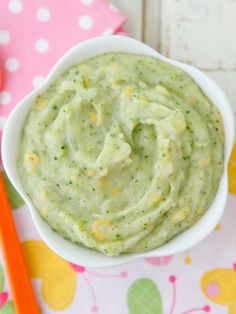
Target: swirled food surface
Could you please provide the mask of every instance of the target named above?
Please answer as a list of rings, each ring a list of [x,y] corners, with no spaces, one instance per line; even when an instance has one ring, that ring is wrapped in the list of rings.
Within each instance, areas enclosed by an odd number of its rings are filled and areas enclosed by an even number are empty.
[[[117,255],[124,252],[141,252],[157,248],[198,221],[211,204],[217,191],[223,170],[224,150],[224,134],[221,115],[194,81],[183,71],[171,65],[147,56],[121,53],[108,53],[94,57],[72,67],[52,83],[47,90],[38,96],[33,104],[24,125],[18,157],[19,172],[24,187],[36,208],[52,229],[73,242],[102,252],[107,255]]]

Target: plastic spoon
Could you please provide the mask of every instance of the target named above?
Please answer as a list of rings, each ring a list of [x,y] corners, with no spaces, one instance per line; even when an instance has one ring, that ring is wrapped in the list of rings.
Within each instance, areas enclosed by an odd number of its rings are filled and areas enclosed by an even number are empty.
[[[17,314],[39,314],[40,312],[33,290],[30,277],[28,273],[22,250],[20,244],[11,212],[11,208],[6,192],[3,180],[2,175],[0,175],[0,238],[1,246],[5,260],[6,265],[8,273],[16,311]],[[2,74],[0,68],[0,89],[2,84]]]
[[[10,206],[5,189],[3,179],[1,174],[0,177],[0,234],[1,248],[2,248],[9,277],[11,288],[13,294],[16,311],[16,313],[21,314],[36,314],[40,313],[33,290],[30,277],[28,273],[26,264],[13,220]]]

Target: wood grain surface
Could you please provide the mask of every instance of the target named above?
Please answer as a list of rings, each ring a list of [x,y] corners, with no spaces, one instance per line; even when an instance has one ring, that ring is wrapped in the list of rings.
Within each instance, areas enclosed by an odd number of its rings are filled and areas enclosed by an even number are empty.
[[[215,79],[215,80],[223,89],[229,98],[234,108],[236,118],[236,42],[235,38],[236,30],[236,0],[111,0],[127,17],[125,28],[131,36],[145,42],[163,54],[171,58],[191,64],[199,68]]]

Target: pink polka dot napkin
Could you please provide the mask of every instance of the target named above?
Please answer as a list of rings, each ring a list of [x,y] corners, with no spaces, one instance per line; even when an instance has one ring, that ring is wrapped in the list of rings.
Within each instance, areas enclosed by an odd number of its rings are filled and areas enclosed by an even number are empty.
[[[0,96],[1,113],[0,128],[4,126],[5,118],[18,101],[35,87],[39,86],[53,65],[69,48],[83,40],[100,35],[108,35],[117,32],[124,22],[124,17],[115,6],[109,3],[105,0],[62,0],[58,1],[48,0],[0,0],[0,66],[3,70],[4,82]]]

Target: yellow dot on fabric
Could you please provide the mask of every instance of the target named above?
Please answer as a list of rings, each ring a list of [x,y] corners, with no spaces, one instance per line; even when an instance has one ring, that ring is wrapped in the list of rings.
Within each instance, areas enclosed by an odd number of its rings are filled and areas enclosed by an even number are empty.
[[[189,265],[192,264],[192,260],[190,256],[186,256],[184,260],[185,264]]]
[[[70,306],[74,298],[76,287],[76,275],[75,271],[71,268],[68,262],[58,256],[47,247],[42,241],[34,240],[30,240],[22,243],[23,250],[28,267],[30,273],[32,278],[40,279],[41,283],[40,284],[41,288],[40,288],[42,297],[45,303],[52,309],[59,311],[63,310]]]
[[[219,225],[218,223],[215,228],[215,231],[220,231],[221,227],[220,223]]]
[[[229,186],[229,192],[232,194],[236,195],[236,140],[234,143],[234,147],[232,152],[228,166]]]
[[[236,306],[235,300],[236,301],[235,295],[236,289],[236,273],[234,269],[228,269],[216,268],[218,269],[213,269],[203,274],[200,285],[203,293],[208,299],[216,304],[223,305],[228,307],[227,313],[234,314]]]

